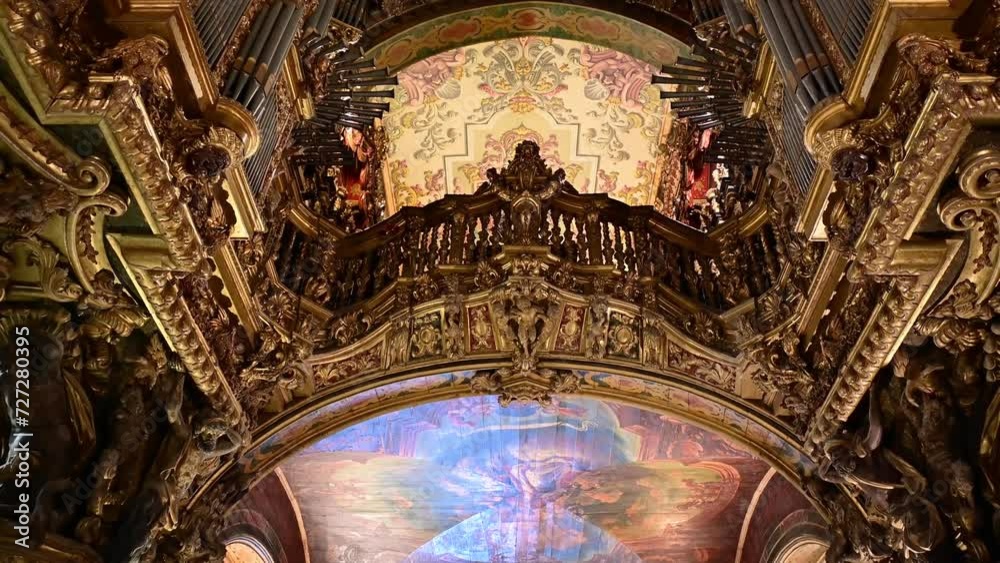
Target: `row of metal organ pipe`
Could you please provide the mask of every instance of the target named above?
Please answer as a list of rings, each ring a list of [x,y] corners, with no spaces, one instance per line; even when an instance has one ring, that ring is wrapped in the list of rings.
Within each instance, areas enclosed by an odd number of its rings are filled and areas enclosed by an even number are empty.
[[[257,9],[255,14],[246,13],[254,7],[252,0],[201,0],[194,9],[196,26],[204,47],[207,61],[210,67],[225,78],[221,93],[244,106],[256,120],[261,136],[261,144],[256,154],[244,163],[249,184],[255,193],[261,192],[267,180],[268,169],[277,144],[279,134],[277,101],[272,93],[283,63],[300,31],[308,36],[325,34],[334,19],[352,26],[359,26],[363,20],[366,3],[362,0],[320,0],[307,18],[301,5],[291,0],[274,0]],[[218,68],[234,41],[240,41],[238,53],[227,68]],[[252,17],[252,23],[244,38],[233,37],[245,17]]]
[[[849,66],[855,64],[872,14],[871,0],[814,0],[816,8],[831,32],[836,46],[824,45],[806,12],[803,2],[812,0],[760,0],[756,2],[761,30],[772,50],[784,87],[782,107],[783,132],[778,141],[787,157],[795,184],[804,192],[808,189],[816,170],[816,164],[804,146],[805,125],[812,109],[823,100],[841,93],[843,84],[831,62],[826,48],[836,48]],[[734,34],[753,33],[756,23],[740,0],[721,0],[729,24]]]
[[[270,159],[278,142],[277,107],[272,92],[282,64],[301,29],[306,36],[324,35],[334,19],[356,27],[362,27],[368,3],[363,0],[320,0],[311,14],[305,15],[301,6],[292,0],[275,0],[258,7],[250,0],[201,0],[195,6],[195,20],[209,65],[225,79],[221,94],[243,104],[256,119],[262,136],[260,150],[245,164],[248,180],[255,193],[263,188]],[[802,136],[809,113],[822,100],[840,93],[843,86],[800,0],[759,0],[757,23],[741,0],[721,0],[717,2],[694,0],[692,7],[699,21],[725,14],[734,36],[753,34],[758,22],[772,50],[785,87],[785,97],[782,105],[784,133],[778,140],[787,156],[795,182],[802,191],[807,190],[815,172],[815,163],[804,147]],[[815,0],[816,6],[832,33],[838,48],[849,65],[856,61],[872,11],[870,0]],[[227,69],[218,69],[234,39],[241,41],[237,53]],[[254,19],[244,38],[234,38],[242,20],[250,15]]]

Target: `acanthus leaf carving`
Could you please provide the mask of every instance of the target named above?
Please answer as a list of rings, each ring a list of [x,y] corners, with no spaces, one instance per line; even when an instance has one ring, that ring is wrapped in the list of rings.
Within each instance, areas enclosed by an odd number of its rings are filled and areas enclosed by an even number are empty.
[[[546,405],[553,403],[553,395],[577,393],[583,383],[580,375],[571,371],[543,369],[535,371],[520,371],[509,368],[502,368],[495,371],[477,372],[470,381],[472,392],[498,395],[499,404],[505,407],[518,402],[534,402]]]

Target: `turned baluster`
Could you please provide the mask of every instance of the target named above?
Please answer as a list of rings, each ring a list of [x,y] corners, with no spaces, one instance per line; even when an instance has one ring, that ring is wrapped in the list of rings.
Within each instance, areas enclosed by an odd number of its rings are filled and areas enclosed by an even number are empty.
[[[550,251],[552,247],[552,240],[554,236],[554,229],[552,223],[552,211],[551,207],[547,207],[542,211],[541,224],[541,235],[539,244],[549,247]]]
[[[369,299],[373,294],[371,275],[373,271],[374,252],[366,252],[361,259],[360,268],[358,294],[359,299]]]
[[[327,305],[332,308],[336,308],[342,298],[341,272],[343,271],[343,260],[339,259],[333,259],[330,265],[331,269],[331,275],[329,279],[329,294],[327,300]]]
[[[417,256],[416,267],[414,273],[414,277],[419,276],[425,272],[426,266],[426,248],[428,244],[426,229],[422,228],[417,233],[416,249]]]
[[[600,256],[603,264],[610,265],[614,265],[614,243],[611,236],[609,223],[605,222],[600,224],[599,238],[600,242]]]
[[[626,260],[626,249],[628,244],[626,239],[627,235],[624,229],[618,225],[612,225],[611,227],[615,242],[614,251],[615,262],[618,269],[623,272],[631,270]]]
[[[648,255],[649,259],[646,268],[646,274],[651,276],[659,281],[667,283],[667,279],[660,279],[660,274],[661,270],[660,265],[666,263],[665,248],[665,244],[662,240],[649,238],[647,240],[649,251]]]
[[[454,215],[452,225],[450,225],[449,242],[450,247],[449,252],[448,262],[452,264],[460,264],[464,263],[464,244],[466,228],[466,214],[464,211]]]
[[[624,260],[629,272],[639,273],[639,266],[637,258],[638,248],[638,233],[630,229],[623,229],[624,245],[625,249]]]
[[[576,262],[583,263],[580,256],[584,251],[587,246],[587,237],[578,218],[572,215],[565,216],[566,224],[566,230],[569,235],[568,243],[566,249],[567,259],[571,262]]]
[[[465,264],[475,261],[475,231],[476,217],[469,218],[465,217],[463,220],[463,225],[460,232],[461,236],[458,253],[460,257],[459,259],[460,263]]]
[[[713,266],[712,260],[706,256],[698,256],[697,258],[701,275],[702,288],[704,296],[703,302],[717,308],[722,307],[722,298],[718,286],[717,271]]]
[[[473,218],[471,228],[471,242],[470,255],[473,262],[478,262],[488,257],[490,253],[490,247],[494,242],[496,234],[491,231],[490,224],[493,220],[490,215],[485,215]]]
[[[411,252],[407,252],[407,261],[403,265],[403,269],[401,277],[415,277],[417,266],[417,253]],[[403,245],[407,250],[415,248],[417,243],[417,233],[411,228],[406,229],[403,239]]]
[[[359,264],[359,260],[357,258],[353,258],[347,262],[346,274],[344,281],[345,288],[344,295],[344,303],[341,303],[341,307],[357,300],[357,284]]]
[[[667,272],[669,286],[678,293],[683,294],[683,271],[686,265],[678,248],[669,242],[665,242],[665,260],[660,265],[661,270]]]
[[[551,253],[556,256],[561,256],[561,252],[559,244],[559,240],[561,236],[561,226],[559,223],[559,210],[553,207],[548,210],[547,220],[551,222],[550,229],[551,236],[550,234],[549,248]]]
[[[440,225],[436,225],[427,230],[428,239],[427,256],[427,271],[432,271],[435,267],[438,254],[438,248],[440,240],[440,232],[439,234]]]
[[[569,216],[566,220],[567,236],[572,248],[567,247],[568,254],[567,255],[572,260],[581,264],[590,264],[590,239],[587,235],[587,229],[584,224],[582,219],[577,218],[574,222],[573,216]]]
[[[391,254],[394,244],[386,244],[376,250],[376,264],[373,279],[373,292],[378,293],[385,284],[385,280],[387,276],[387,269],[389,265],[389,257]]]
[[[493,225],[488,231],[486,239],[488,243],[489,257],[502,251],[503,246],[507,244],[508,228],[507,208],[499,208],[494,213],[489,220]]]
[[[439,234],[439,247],[436,260],[437,264],[449,264],[451,242],[452,222],[447,222],[442,224],[438,230]]]

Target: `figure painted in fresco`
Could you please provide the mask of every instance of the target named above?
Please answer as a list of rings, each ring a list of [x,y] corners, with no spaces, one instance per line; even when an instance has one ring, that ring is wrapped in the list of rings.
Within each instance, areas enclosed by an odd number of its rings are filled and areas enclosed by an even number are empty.
[[[283,465],[283,472],[300,500],[305,520],[321,522],[322,532],[309,535],[314,549],[335,561],[363,561],[367,563],[638,563],[648,561],[732,561],[736,553],[725,530],[742,522],[725,520],[732,511],[738,520],[767,466],[713,434],[649,411],[595,400],[559,398],[550,405],[522,404],[500,407],[494,397],[476,397],[432,403],[384,415],[327,437]],[[344,515],[333,520],[324,514]]]

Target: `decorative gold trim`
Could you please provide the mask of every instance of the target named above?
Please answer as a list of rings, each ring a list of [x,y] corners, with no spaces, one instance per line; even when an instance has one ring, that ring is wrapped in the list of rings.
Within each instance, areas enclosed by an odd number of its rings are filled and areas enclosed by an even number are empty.
[[[153,33],[164,38],[170,46],[172,52],[177,54],[185,80],[178,84],[180,92],[185,93],[190,88],[191,99],[186,101],[193,104],[202,112],[207,112],[216,106],[219,97],[218,88],[207,63],[202,45],[189,8],[190,3],[186,0],[104,0],[111,22],[131,37],[141,37]]]
[[[146,306],[153,314],[154,320],[170,346],[180,357],[195,384],[209,399],[219,411],[235,422],[239,419],[242,410],[218,364],[216,356],[195,321],[177,286],[176,267],[164,241],[156,237],[108,234],[109,244],[118,256]]]
[[[893,277],[890,289],[872,315],[849,355],[826,399],[818,411],[807,435],[805,445],[807,451],[814,454],[821,450],[821,445],[831,438],[854,411],[863,398],[879,370],[888,363],[908,334],[961,247],[962,240],[949,240],[940,242],[908,243],[899,248],[891,264],[880,273]]]
[[[951,30],[953,23],[970,5],[970,0],[884,0],[876,4],[876,10],[867,28],[861,49],[840,95],[825,101],[811,112],[805,126],[804,145],[811,154],[815,154],[819,136],[861,116],[873,94],[873,88],[879,80],[888,53],[898,39],[913,29],[914,22],[918,22],[921,30],[945,36],[953,35]],[[799,231],[808,234],[816,241],[824,238],[821,217],[831,190],[829,172],[823,166],[819,166],[808,193],[808,201],[798,227]],[[819,177],[822,170],[824,177]]]
[[[110,184],[110,166],[97,156],[82,158],[37,122],[4,85],[0,82],[0,142],[39,175],[57,184],[79,197],[88,197],[102,193]]]
[[[252,340],[261,329],[260,311],[252,289],[250,287],[245,277],[237,255],[231,243],[227,242],[220,247],[213,256],[217,271],[224,284],[224,291],[232,303],[234,312],[247,332],[248,337]]]

